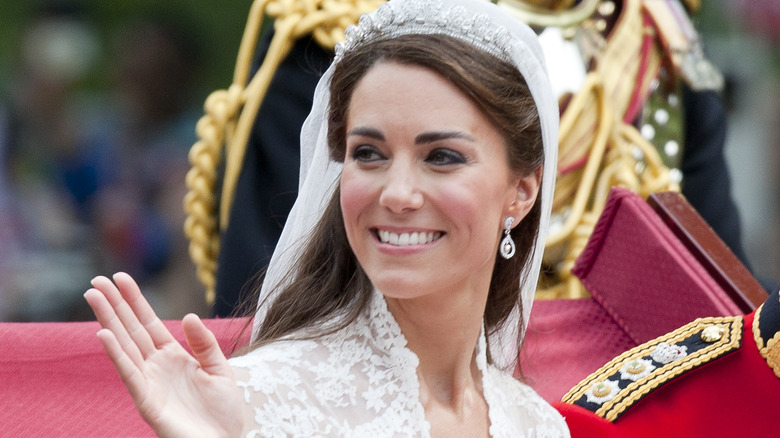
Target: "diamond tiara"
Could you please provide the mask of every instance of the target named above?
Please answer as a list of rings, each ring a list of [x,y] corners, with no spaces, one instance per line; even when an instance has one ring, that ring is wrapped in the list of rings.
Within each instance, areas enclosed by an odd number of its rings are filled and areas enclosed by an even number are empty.
[[[416,0],[414,1],[393,1],[383,4],[375,11],[361,16],[357,25],[350,25],[345,32],[345,41],[335,46],[335,62],[340,61],[344,54],[366,43],[403,35],[420,34],[428,35],[435,34],[444,34],[467,42],[505,61],[510,61],[513,47],[513,38],[504,27],[495,25],[486,14],[469,14],[463,6],[444,6],[443,1]]]

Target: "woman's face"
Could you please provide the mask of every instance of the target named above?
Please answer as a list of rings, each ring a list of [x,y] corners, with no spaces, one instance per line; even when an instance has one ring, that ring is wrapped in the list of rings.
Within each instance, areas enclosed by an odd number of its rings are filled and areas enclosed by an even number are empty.
[[[503,138],[494,126],[471,101],[446,79],[427,69],[387,62],[373,66],[358,83],[353,93],[347,119],[346,154],[341,181],[341,205],[347,236],[352,249],[372,283],[389,298],[412,298],[439,291],[450,295],[459,291],[480,291],[486,296],[505,217],[514,216],[516,225],[533,205],[539,185],[538,175],[519,176],[510,170]]]

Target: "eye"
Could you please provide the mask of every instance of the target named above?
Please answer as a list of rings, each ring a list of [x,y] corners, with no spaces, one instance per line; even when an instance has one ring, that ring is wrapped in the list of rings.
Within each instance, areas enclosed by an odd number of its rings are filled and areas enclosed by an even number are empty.
[[[351,155],[352,159],[359,162],[368,163],[378,161],[384,158],[380,153],[376,147],[368,145],[362,145],[355,148]]]
[[[448,149],[437,148],[430,151],[425,161],[434,165],[441,166],[463,164],[467,161],[465,156],[458,152]]]

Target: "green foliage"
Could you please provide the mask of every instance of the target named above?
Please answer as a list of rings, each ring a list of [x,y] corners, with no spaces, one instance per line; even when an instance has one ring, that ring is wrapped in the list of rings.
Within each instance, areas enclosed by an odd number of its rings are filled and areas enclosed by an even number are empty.
[[[229,86],[242,33],[251,4],[251,0],[220,1],[212,0],[70,0],[69,4],[74,4],[80,7],[86,19],[98,32],[102,44],[101,58],[90,78],[88,86],[95,87],[104,86],[111,62],[110,56],[112,40],[122,25],[134,19],[153,18],[168,24],[172,29],[184,34],[191,40],[194,51],[197,55],[195,76],[197,92],[204,98],[212,90]],[[34,23],[41,4],[52,4],[57,0],[40,0],[36,1],[0,1],[0,81],[12,75],[20,55],[20,46],[25,30]]]

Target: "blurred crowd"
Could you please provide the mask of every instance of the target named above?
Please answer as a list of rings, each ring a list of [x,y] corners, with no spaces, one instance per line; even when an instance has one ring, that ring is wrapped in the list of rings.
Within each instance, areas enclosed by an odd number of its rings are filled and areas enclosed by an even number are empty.
[[[163,316],[180,317],[186,312],[208,313],[187,252],[182,227],[184,216],[182,206],[188,149],[196,141],[194,126],[201,113],[202,96],[193,96],[193,77],[199,63],[198,48],[185,34],[169,24],[141,17],[126,21],[112,31],[109,39],[101,38],[82,7],[77,4],[52,3],[38,10],[35,18],[23,31],[14,68],[3,87],[0,105],[0,309],[0,321],[76,320],[92,319],[81,296],[93,276],[123,270],[135,276]],[[111,60],[101,88],[83,86],[102,56]]]
[[[726,156],[733,182],[732,191],[741,214],[744,246],[755,272],[759,277],[780,278],[780,167],[780,94],[780,3],[776,0],[709,0],[703,2],[701,11],[696,18],[696,23],[703,31],[704,47],[713,63],[722,71],[726,79],[725,100],[728,110]]]

